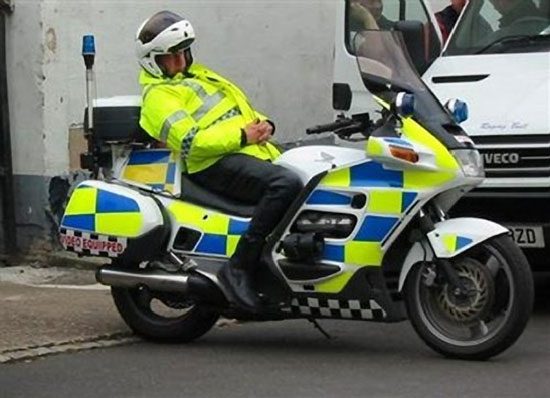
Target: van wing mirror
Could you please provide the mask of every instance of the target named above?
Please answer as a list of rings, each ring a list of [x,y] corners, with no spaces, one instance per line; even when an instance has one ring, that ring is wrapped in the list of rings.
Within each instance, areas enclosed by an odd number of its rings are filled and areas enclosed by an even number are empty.
[[[424,29],[423,23],[419,21],[409,21],[397,21],[394,28],[397,31],[401,32],[409,55],[414,66],[419,74],[422,75],[426,70],[428,66],[428,63],[426,59],[426,53]]]
[[[333,109],[337,111],[348,111],[351,107],[352,97],[352,93],[351,89],[349,85],[345,83],[333,83]]]

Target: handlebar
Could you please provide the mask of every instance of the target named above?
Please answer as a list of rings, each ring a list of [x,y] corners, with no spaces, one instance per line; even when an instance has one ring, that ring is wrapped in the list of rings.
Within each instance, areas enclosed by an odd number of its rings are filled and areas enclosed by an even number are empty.
[[[368,114],[357,114],[359,115],[354,115],[350,118],[341,116],[337,118],[335,122],[316,126],[306,129],[306,135],[320,134],[326,132],[331,132],[343,139],[352,140],[350,137],[354,134],[358,133],[362,133],[364,137],[368,137],[368,131],[372,125],[371,121]]]
[[[334,122],[326,124],[316,126],[306,129],[306,134],[309,135],[320,134],[326,132],[335,131],[341,128],[348,127],[358,122],[351,119],[343,118],[339,118]]]

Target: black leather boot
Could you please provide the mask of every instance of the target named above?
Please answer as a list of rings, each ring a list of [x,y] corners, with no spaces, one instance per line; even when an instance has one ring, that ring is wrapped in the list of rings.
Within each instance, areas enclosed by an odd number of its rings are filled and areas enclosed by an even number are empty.
[[[252,284],[252,277],[256,268],[263,247],[264,239],[256,239],[245,233],[241,238],[232,257],[222,269],[219,276],[223,284],[227,287],[237,304],[253,312],[257,312],[261,306],[260,300]]]
[[[219,275],[219,277],[224,286],[228,289],[232,299],[236,302],[237,305],[251,312],[257,312],[261,306],[259,298],[252,286],[250,274],[247,271],[236,267],[235,267],[230,260],[222,269]]]

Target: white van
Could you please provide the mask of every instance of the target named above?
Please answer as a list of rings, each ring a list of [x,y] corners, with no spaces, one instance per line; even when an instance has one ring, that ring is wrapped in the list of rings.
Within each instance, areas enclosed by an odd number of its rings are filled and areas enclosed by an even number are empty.
[[[460,98],[469,105],[469,118],[462,126],[483,154],[486,170],[486,181],[455,206],[454,212],[492,219],[509,227],[517,243],[524,249],[533,269],[550,271],[550,108],[550,0],[471,0],[463,12],[440,56],[432,56],[437,53],[440,36],[426,0],[383,0],[385,17],[397,21],[418,19],[422,24],[424,57],[420,57],[418,43],[411,43],[410,37],[419,34],[402,29],[402,23],[397,23],[394,28],[403,32],[413,59],[426,83],[443,104],[450,98]],[[351,113],[367,108],[372,109],[356,75],[349,66],[353,51],[349,45],[352,36],[350,3],[362,0],[342,0],[338,14],[335,68],[335,92],[348,85],[353,93]],[[498,7],[505,3],[512,3],[511,14],[503,17],[493,3]],[[427,12],[423,17],[420,10]]]

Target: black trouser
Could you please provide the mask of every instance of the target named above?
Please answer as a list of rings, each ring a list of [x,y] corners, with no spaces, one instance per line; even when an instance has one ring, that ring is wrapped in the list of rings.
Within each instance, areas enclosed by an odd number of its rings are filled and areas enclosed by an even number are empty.
[[[189,175],[192,180],[208,189],[228,198],[256,206],[254,213],[247,232],[241,237],[231,261],[237,267],[252,271],[258,261],[265,239],[283,217],[292,202],[299,194],[304,185],[296,174],[289,170],[277,165],[244,154],[235,154],[226,156],[205,170]]]

